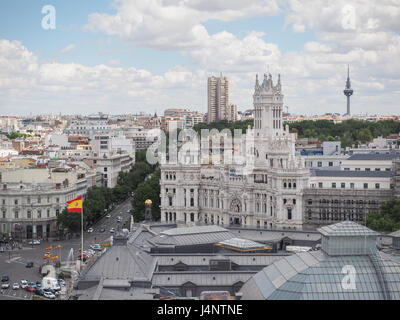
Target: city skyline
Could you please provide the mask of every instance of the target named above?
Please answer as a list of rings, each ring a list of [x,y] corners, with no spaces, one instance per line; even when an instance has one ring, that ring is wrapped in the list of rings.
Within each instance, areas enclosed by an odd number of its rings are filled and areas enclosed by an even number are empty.
[[[260,66],[275,77],[280,72],[285,90],[286,103],[291,114],[303,114],[346,113],[346,101],[342,94],[348,63],[351,67],[353,87],[358,91],[352,98],[352,114],[396,114],[398,107],[400,66],[397,59],[400,49],[399,21],[400,9],[389,3],[375,3],[371,1],[340,1],[328,4],[318,0],[300,1],[270,1],[266,4],[256,0],[245,3],[169,2],[154,1],[141,4],[126,0],[116,1],[106,0],[90,3],[52,1],[56,12],[56,30],[45,30],[41,24],[47,13],[42,11],[47,2],[6,1],[2,2],[0,37],[0,64],[1,68],[0,95],[0,107],[3,115],[20,115],[46,113],[90,114],[98,111],[122,114],[148,111],[160,113],[167,108],[189,108],[205,113],[207,109],[207,78],[222,73],[230,79],[231,98],[242,112],[251,108],[250,94],[255,73],[260,75]]]

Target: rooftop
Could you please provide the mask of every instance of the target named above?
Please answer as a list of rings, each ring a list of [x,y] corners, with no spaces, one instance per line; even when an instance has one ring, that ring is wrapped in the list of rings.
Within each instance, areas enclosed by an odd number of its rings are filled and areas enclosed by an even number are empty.
[[[387,171],[353,171],[347,170],[349,171],[341,170],[314,170],[310,170],[312,176],[325,177],[353,177],[358,178],[356,177],[365,178],[387,178],[391,177],[392,173],[393,172]]]
[[[378,161],[390,161],[400,157],[400,155],[399,153],[391,152],[393,153],[383,154],[372,153],[360,154],[355,154],[348,158],[347,160],[360,160],[369,161],[373,160]]]
[[[342,222],[335,224],[325,226],[317,229],[323,236],[331,237],[346,236],[352,236],[350,237],[359,236],[373,236],[377,237],[378,233],[364,226],[359,224],[352,221],[342,221]]]

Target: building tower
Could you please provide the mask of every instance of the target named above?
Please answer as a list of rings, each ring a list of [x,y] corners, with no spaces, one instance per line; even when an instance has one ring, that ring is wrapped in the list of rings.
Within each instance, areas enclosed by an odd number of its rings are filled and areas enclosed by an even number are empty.
[[[347,113],[344,115],[350,116],[350,96],[353,95],[353,89],[351,88],[351,84],[349,76],[349,65],[348,68],[348,76],[347,78],[345,90],[343,91],[345,96],[347,97]]]
[[[222,73],[219,78],[213,76],[208,78],[208,123],[209,123],[221,120],[228,120],[229,122],[231,106],[230,105],[229,79],[226,77],[222,77]]]
[[[264,79],[262,85],[259,84],[258,75],[256,75],[255,91],[253,97],[253,102],[255,111],[254,124],[255,133],[257,137],[266,136],[281,136],[284,130],[282,117],[283,101],[283,95],[281,91],[281,84],[280,75],[278,75],[278,82],[274,87],[271,74],[264,74]]]

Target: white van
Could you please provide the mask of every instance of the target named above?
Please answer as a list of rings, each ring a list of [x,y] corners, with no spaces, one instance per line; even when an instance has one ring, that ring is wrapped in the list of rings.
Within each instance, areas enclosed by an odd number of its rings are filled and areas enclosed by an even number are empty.
[[[56,278],[48,277],[44,277],[42,280],[42,288],[43,290],[48,289],[57,290],[61,290],[61,288]]]

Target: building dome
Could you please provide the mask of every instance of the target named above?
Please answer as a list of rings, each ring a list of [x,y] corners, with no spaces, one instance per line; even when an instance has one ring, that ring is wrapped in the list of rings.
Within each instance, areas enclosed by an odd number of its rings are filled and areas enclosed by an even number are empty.
[[[149,199],[148,198],[145,202],[146,207],[147,206],[151,206],[152,205],[152,201]]]
[[[354,222],[346,221],[318,229],[322,233],[321,250],[304,252],[285,257],[266,267],[247,281],[241,289],[243,300],[383,300],[400,300],[400,262],[391,256],[376,250],[376,241],[377,233]],[[350,278],[351,285],[347,282]]]

